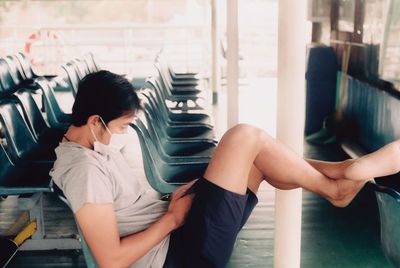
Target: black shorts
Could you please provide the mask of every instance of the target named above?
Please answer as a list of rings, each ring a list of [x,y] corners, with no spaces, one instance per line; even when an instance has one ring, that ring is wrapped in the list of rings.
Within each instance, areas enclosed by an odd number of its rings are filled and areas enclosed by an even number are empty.
[[[230,258],[237,235],[240,230],[246,222],[258,200],[255,194],[249,190],[243,195],[231,192],[216,185],[203,178],[196,182],[196,195],[193,201],[192,206],[186,219],[185,224],[173,232],[171,236],[170,244],[164,268],[197,267],[225,267]]]

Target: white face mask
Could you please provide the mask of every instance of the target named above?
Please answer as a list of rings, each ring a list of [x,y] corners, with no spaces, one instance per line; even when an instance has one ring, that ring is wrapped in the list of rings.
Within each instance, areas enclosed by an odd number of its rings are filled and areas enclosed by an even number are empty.
[[[92,128],[90,128],[91,132],[95,139],[94,145],[94,149],[95,151],[104,155],[108,154],[109,149],[120,151],[129,141],[129,135],[127,134],[113,134],[108,128],[101,117],[100,118],[100,119],[111,137],[110,136],[110,141],[108,145],[102,143],[98,141],[96,136]]]

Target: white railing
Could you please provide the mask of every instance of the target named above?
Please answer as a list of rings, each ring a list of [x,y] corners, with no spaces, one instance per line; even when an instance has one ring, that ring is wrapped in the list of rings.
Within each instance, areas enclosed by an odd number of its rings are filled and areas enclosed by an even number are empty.
[[[184,26],[176,25],[158,25],[153,24],[147,25],[136,24],[116,25],[100,25],[69,25],[34,27],[27,25],[22,26],[10,25],[0,25],[0,36],[7,37],[0,39],[0,55],[3,56],[22,51],[29,54],[32,58],[32,62],[36,71],[43,74],[54,74],[58,72],[58,68],[61,64],[91,50],[99,64],[117,73],[133,73],[137,76],[147,76],[153,70],[152,65],[155,56],[161,49],[165,50],[172,64],[182,71],[201,71],[207,73],[210,62],[210,52],[209,30],[207,25]]]

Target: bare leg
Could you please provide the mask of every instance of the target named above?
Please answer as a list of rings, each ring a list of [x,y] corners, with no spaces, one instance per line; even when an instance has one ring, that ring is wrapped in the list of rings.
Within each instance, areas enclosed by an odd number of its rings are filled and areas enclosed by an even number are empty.
[[[349,159],[342,161],[334,162],[324,161],[309,159],[305,159],[309,164],[326,176],[330,178],[341,179],[345,179],[345,171],[354,161],[353,159]],[[369,178],[365,178],[363,179],[367,179]]]
[[[281,183],[276,181],[271,180],[270,178],[266,178],[257,167],[253,164],[250,171],[248,178],[248,187],[253,193],[257,194],[260,184],[264,181],[266,181],[271,185],[276,188],[283,190],[288,190],[298,188],[298,186],[285,183]]]
[[[327,177],[318,171],[282,143],[271,137],[265,132],[253,127],[246,125],[239,125],[227,131],[221,140],[216,150],[204,175],[205,178],[221,187],[236,193],[244,194],[249,183],[248,178],[253,165],[263,174],[266,180],[273,184],[279,185],[280,188],[292,189],[298,187],[302,187],[310,191],[320,194],[337,206],[345,206],[353,199],[355,195],[362,187],[365,182],[355,182],[346,180],[332,180]]]
[[[391,143],[374,152],[354,160],[350,159],[339,162],[330,162],[306,159],[306,161],[322,173],[331,178],[338,178],[361,181],[378,177],[390,175],[400,172],[400,140]]]
[[[344,177],[349,179],[356,180],[362,180],[362,178],[369,177],[371,178],[385,176],[394,174],[400,172],[400,140],[391,143],[372,153],[366,155],[352,162],[348,167],[345,172]]]
[[[257,194],[260,184],[262,183],[264,179],[264,175],[253,165],[252,164],[248,177],[248,183],[247,187],[255,194]]]

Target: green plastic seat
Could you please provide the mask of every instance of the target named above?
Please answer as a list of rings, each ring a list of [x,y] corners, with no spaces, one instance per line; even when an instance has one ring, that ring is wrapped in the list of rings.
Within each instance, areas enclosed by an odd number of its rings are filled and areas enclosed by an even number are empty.
[[[71,118],[71,113],[64,113],[61,109],[55,95],[53,88],[47,80],[43,78],[37,78],[36,83],[42,92],[43,102],[48,123],[49,123],[51,127],[56,128],[68,128],[70,124]]]
[[[171,93],[173,95],[178,95],[195,97],[202,93],[202,90],[196,87],[190,86],[181,86],[177,87],[172,85],[172,82],[170,77],[162,67],[161,67],[159,62],[157,58],[155,59],[154,65],[160,76],[165,86],[167,91]]]
[[[17,90],[18,88],[18,82],[17,78],[13,78],[9,70],[9,66],[6,60],[2,58],[0,58],[0,76],[1,92],[1,96],[6,96],[11,94]]]
[[[159,103],[164,102],[166,105],[166,101],[170,101],[171,103],[175,103],[175,106],[167,105],[167,109],[171,112],[176,113],[194,113],[207,114],[207,113],[204,108],[199,105],[199,104],[195,102],[197,98],[193,100],[185,100],[183,97],[183,102],[180,97],[172,96],[167,94],[166,90],[163,89],[163,84],[162,86],[161,77],[157,76],[155,77],[148,78],[148,80],[151,84],[152,80],[153,82],[155,93]],[[191,101],[193,104],[191,107],[189,104]]]
[[[67,129],[65,128],[51,128],[44,118],[37,104],[32,95],[35,93],[31,90],[21,89],[14,94],[22,108],[24,115],[25,120],[30,128],[31,131],[36,140],[42,148],[53,152],[58,145]]]
[[[160,87],[165,100],[168,100],[172,102],[176,102],[174,109],[183,110],[187,111],[188,110],[201,110],[205,109],[200,105],[201,102],[205,103],[204,98],[200,96],[201,90],[174,90],[171,85],[167,82],[163,76],[162,72],[161,72],[157,62],[155,62],[154,65],[156,68],[158,75],[157,79],[160,83]],[[192,106],[188,105],[191,101],[194,105]]]
[[[166,143],[162,142],[154,132],[148,130],[152,129],[150,125],[149,129],[148,129],[145,124],[141,119],[137,118],[135,124],[140,130],[143,135],[144,139],[149,143],[154,143],[155,148],[163,159],[168,162],[192,162],[205,161],[209,162],[214,151],[216,146],[212,143],[202,142],[169,142],[169,148],[165,149]]]
[[[208,162],[199,162],[197,163],[189,162],[169,163],[163,159],[153,143],[145,140],[144,135],[141,131],[135,124],[131,124],[131,127],[137,132],[140,142],[143,159],[143,163],[147,180],[153,189],[161,193],[171,193],[178,187],[202,176],[208,166]]]
[[[15,55],[15,56],[18,60],[24,73],[25,79],[34,81],[33,80],[38,77],[40,77],[34,73],[32,68],[25,54],[24,54],[20,52],[16,54]]]
[[[135,124],[141,132],[137,134],[142,136],[143,140],[148,144],[149,151],[153,154],[157,154],[161,159],[167,163],[176,164],[183,163],[181,162],[197,164],[204,163],[208,164],[212,156],[188,156],[170,155],[166,154],[159,144],[157,139],[153,139],[147,129],[145,128],[143,123],[138,119]]]
[[[21,87],[25,87],[28,85],[33,85],[34,87],[34,84],[37,78],[41,77],[47,79],[48,81],[52,81],[58,76],[56,75],[42,75],[40,76],[35,73],[34,72],[30,63],[25,54],[21,52],[20,52],[12,56],[17,60],[20,66],[20,67],[17,68],[22,71],[21,74],[24,81],[21,85],[23,86]]]
[[[165,57],[161,52],[156,58],[160,64],[160,66],[165,74],[169,76],[172,86],[177,87],[195,87],[199,85],[200,81],[200,79],[199,79],[194,76],[190,74],[186,74],[186,75],[183,74],[177,75],[172,69],[169,65]]]
[[[30,161],[18,161],[17,164],[12,161],[4,145],[0,143],[0,195],[16,195],[37,193],[46,192],[50,192],[51,190],[49,171],[53,165],[53,162],[43,163],[37,163]]]
[[[84,54],[82,58],[84,62],[85,61],[90,73],[96,72],[101,70],[100,69],[98,65],[94,59],[94,57],[93,53],[89,52],[85,54]]]
[[[61,66],[65,71],[68,77],[70,87],[72,91],[73,96],[76,97],[80,80],[80,78],[73,63],[69,62]]]
[[[193,138],[187,139],[172,138],[168,137],[164,131],[156,126],[154,122],[150,123],[152,121],[148,121],[149,115],[148,116],[145,111],[143,115],[140,119],[140,124],[144,124],[144,126],[148,131],[151,137],[158,145],[167,155],[176,156],[193,156],[210,157],[213,153],[217,144],[217,140],[207,139],[203,139]]]
[[[18,59],[14,57],[9,55],[9,56],[4,57],[4,59],[7,63],[9,68],[8,67],[9,72],[13,79],[15,84],[19,86],[25,85],[32,84],[32,80],[25,80],[24,77],[23,69],[22,68],[18,61]]]
[[[147,122],[151,122],[151,124],[149,124],[149,128],[151,126],[157,134],[159,138],[163,141],[179,142],[183,141],[184,142],[196,142],[194,141],[201,142],[207,142],[216,144],[217,142],[216,140],[212,138],[202,137],[190,137],[192,138],[186,137],[173,137],[169,136],[167,131],[163,125],[159,122],[159,120],[153,118],[151,114],[145,109],[143,112],[145,118]],[[180,128],[183,129],[185,128]]]
[[[162,49],[161,49],[157,56],[162,60],[166,62],[165,63],[168,67],[169,72],[170,72],[172,78],[181,79],[188,79],[199,80],[199,73],[197,72],[189,72],[179,73],[174,71],[173,68],[171,68],[167,61]]]
[[[5,195],[15,195],[27,193],[45,192],[50,190],[50,179],[49,172],[54,163],[55,156],[54,152],[50,152],[42,148],[36,141],[18,108],[18,101],[15,99],[4,99],[0,101],[0,126],[4,133],[4,137],[1,141],[0,156],[0,194]]]
[[[90,73],[90,72],[89,68],[87,64],[83,59],[75,58],[75,59],[71,61],[71,63],[74,67],[77,74],[80,80],[84,78],[86,75]]]
[[[207,139],[212,140],[215,136],[213,129],[205,125],[198,124],[184,125],[171,125],[164,121],[160,115],[158,114],[157,109],[153,109],[145,98],[141,98],[144,108],[144,112],[146,116],[146,120],[153,123],[167,138],[178,139]]]
[[[147,79],[145,87],[148,87],[142,92],[144,92],[152,105],[158,107],[158,108],[165,118],[165,119],[176,124],[189,124],[193,123],[198,124],[207,124],[211,126],[211,119],[210,115],[201,112],[195,113],[177,113],[170,110],[167,106],[165,102],[161,99],[157,93],[158,90],[156,88],[157,86],[155,80],[152,78]]]
[[[373,183],[368,183],[375,191],[379,209],[381,230],[381,242],[384,253],[386,257],[394,267],[400,267],[400,193],[393,189],[389,187],[383,186]]]
[[[148,124],[147,121],[146,116],[143,116],[146,118],[142,118],[146,128],[149,132],[152,139],[157,141],[159,145],[166,154],[172,156],[176,155],[183,156],[200,156],[205,157],[212,156],[213,153],[217,144],[217,141],[208,139],[194,139],[196,138],[188,139],[182,139],[166,137],[163,131],[159,129],[153,124]]]
[[[172,116],[167,112],[162,109],[161,105],[158,105],[155,100],[151,90],[144,89],[139,92],[146,100],[153,111],[169,126],[202,126],[209,129],[210,131],[213,129],[213,125],[204,122],[204,119],[207,119],[207,117],[203,117],[202,114],[175,114]],[[191,119],[200,119],[198,120],[189,120]]]
[[[7,145],[7,150],[13,162],[24,161],[33,161],[37,162],[46,161],[54,161],[56,157],[54,151],[50,151],[47,147],[41,147],[35,138],[21,113],[22,108],[16,99],[4,99],[0,101],[0,123],[4,131]]]

